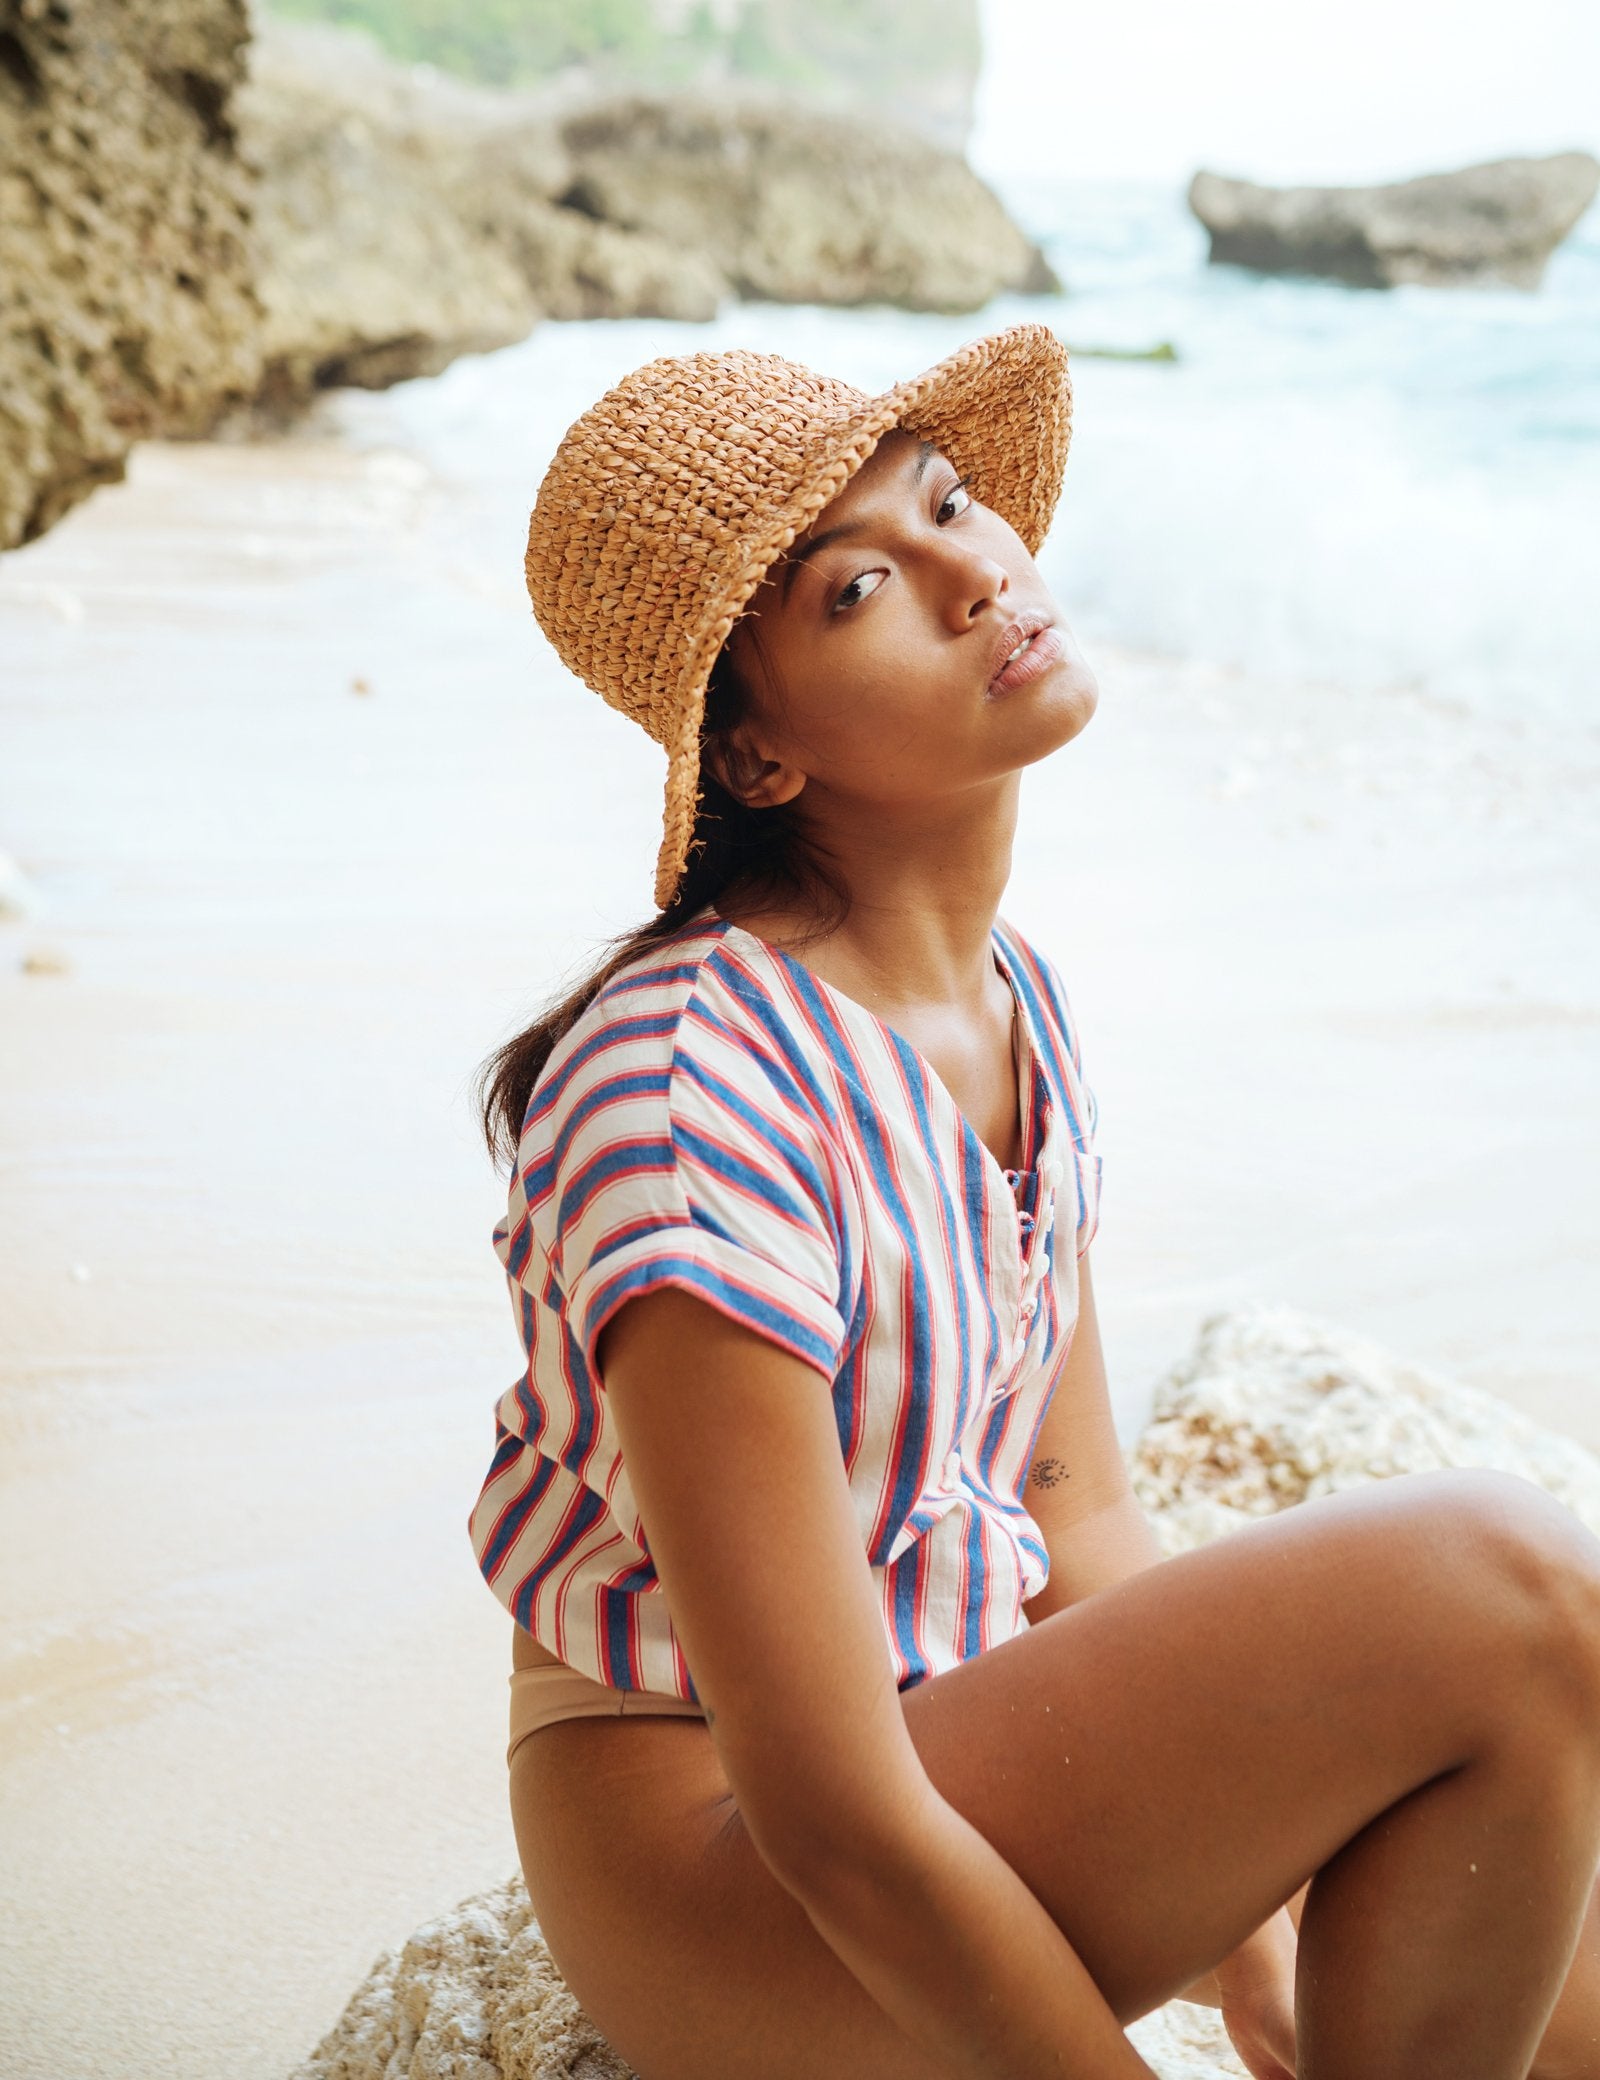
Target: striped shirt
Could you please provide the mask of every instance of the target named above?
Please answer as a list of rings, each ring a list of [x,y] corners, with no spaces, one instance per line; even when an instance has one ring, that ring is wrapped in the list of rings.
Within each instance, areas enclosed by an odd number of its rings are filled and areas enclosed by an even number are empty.
[[[1016,929],[998,920],[990,937],[997,968],[1011,987],[1023,1133],[1022,1169],[1004,1171],[925,1058],[885,1022],[710,906],[609,980],[553,1050],[530,1097],[504,1218],[494,1229],[528,1364],[496,1406],[496,1449],[469,1526],[482,1573],[516,1620],[568,1665],[608,1685],[695,1699],[694,1685],[650,1556],[595,1358],[600,1331],[627,1298],[663,1285],[685,1289],[814,1368],[828,1384],[857,1524],[880,1600],[890,1661],[902,1690],[1016,1634],[1049,1569],[1046,1547],[1020,1497],[1037,1434],[1077,1320],[1078,1260],[1097,1228],[1101,1162],[1091,1146],[1096,1114],[1060,977]]]

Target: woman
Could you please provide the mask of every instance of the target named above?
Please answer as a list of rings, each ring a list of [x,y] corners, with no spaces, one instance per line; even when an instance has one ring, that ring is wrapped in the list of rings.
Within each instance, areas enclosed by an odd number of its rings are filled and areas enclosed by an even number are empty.
[[[495,1230],[530,1362],[498,1407],[498,1447],[471,1526],[482,1570],[515,1618],[510,1793],[527,1887],[556,1961],[598,2024],[646,2080],[1143,2074],[1121,2026],[1178,1993],[1215,2001],[1253,2074],[1337,2080],[1502,2080],[1600,2074],[1600,1545],[1531,1484],[1491,1474],[1420,1475],[1317,1503],[1165,1564],[1130,1491],[1111,1419],[1087,1250],[1099,1216],[1093,1109],[1067,1000],[1051,963],[1000,917],[1023,770],[1073,740],[1094,713],[1097,686],[1033,561],[1058,495],[1071,423],[1065,351],[1033,325],[980,341],[877,399],[768,355],[696,355],[640,369],[571,428],[539,492],[527,551],[534,610],[565,662],[669,752],[656,917],[488,1067],[485,1125],[514,1162],[508,1218]]]

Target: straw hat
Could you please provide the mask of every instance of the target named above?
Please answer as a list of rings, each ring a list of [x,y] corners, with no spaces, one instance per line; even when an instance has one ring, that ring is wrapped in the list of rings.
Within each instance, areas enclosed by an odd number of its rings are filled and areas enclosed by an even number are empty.
[[[659,359],[633,372],[568,430],[540,486],[530,523],[525,568],[535,617],[565,665],[610,704],[641,724],[668,755],[663,836],[656,869],[655,902],[670,905],[686,863],[699,793],[700,739],[707,679],[728,634],[770,567],[864,464],[886,431],[899,427],[932,441],[970,481],[973,496],[1005,517],[1032,553],[1041,544],[1058,498],[1072,427],[1066,348],[1046,326],[1028,323],[971,343],[922,374],[875,397],[775,355],[742,350]]]

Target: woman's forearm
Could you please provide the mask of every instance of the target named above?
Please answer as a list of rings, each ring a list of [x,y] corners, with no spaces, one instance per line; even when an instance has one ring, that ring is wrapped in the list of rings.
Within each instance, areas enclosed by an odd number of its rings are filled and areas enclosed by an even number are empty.
[[[1132,2048],[1087,1970],[1039,1901],[984,1837],[932,1791],[917,1827],[893,1844],[838,1850],[817,1858],[799,1883],[786,1881],[836,1955],[911,2040],[927,2051],[937,2072],[974,2080],[1149,2080],[1150,2069]]]

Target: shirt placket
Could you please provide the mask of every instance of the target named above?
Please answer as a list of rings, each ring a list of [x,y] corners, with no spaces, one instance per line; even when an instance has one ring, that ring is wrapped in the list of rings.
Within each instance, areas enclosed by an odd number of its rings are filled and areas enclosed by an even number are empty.
[[[1050,1269],[1055,1216],[1064,1170],[1058,1144],[1053,1136],[1048,1139],[1038,1167],[1039,1183],[1036,1197],[1037,1213],[1025,1231],[1023,1267],[1012,1353],[1013,1367],[1021,1360],[1033,1330],[1040,1303],[1040,1288]]]

